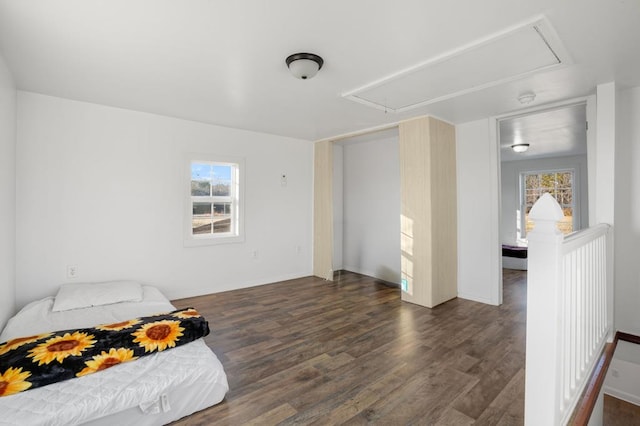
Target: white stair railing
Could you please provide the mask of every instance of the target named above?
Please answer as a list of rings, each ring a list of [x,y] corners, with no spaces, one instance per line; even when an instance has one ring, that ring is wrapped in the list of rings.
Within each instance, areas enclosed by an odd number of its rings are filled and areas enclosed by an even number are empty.
[[[612,260],[611,227],[605,223],[565,236],[557,230],[557,222],[564,217],[560,206],[550,194],[544,194],[532,208],[529,216],[536,226],[528,235],[529,246],[528,257],[525,410],[525,425],[565,425],[569,420],[580,396],[606,342],[612,340]]]

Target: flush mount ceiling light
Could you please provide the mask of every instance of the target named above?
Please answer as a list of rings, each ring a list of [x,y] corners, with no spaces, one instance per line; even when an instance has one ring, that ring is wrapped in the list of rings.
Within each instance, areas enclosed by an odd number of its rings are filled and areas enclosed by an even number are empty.
[[[286,58],[286,64],[293,75],[297,78],[305,80],[314,77],[318,71],[322,68],[324,60],[320,56],[310,53],[295,53]]]
[[[512,150],[517,153],[522,153],[528,150],[530,144],[526,143],[520,143],[512,145],[511,146]]]

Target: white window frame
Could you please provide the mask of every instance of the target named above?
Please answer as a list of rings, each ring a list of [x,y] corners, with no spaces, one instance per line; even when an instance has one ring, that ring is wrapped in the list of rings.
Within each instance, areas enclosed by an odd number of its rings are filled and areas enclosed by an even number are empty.
[[[525,170],[520,172],[519,193],[520,191],[520,207],[519,211],[518,224],[520,228],[516,230],[520,242],[527,242],[526,223],[526,197],[525,193],[526,179],[526,175],[535,175],[555,173],[571,173],[572,177],[572,203],[571,207],[573,212],[572,221],[573,231],[580,229],[580,219],[581,215],[580,208],[580,191],[578,177],[578,171],[574,168],[568,167],[566,168],[535,170]]]
[[[184,247],[193,247],[214,245],[244,242],[244,204],[245,162],[243,157],[226,157],[209,154],[189,154],[185,160],[185,187],[184,233]],[[231,194],[227,196],[191,196],[192,165],[195,163],[217,165],[232,166],[232,173]],[[209,234],[193,234],[193,203],[198,201],[207,202],[231,202],[231,231],[227,233]]]

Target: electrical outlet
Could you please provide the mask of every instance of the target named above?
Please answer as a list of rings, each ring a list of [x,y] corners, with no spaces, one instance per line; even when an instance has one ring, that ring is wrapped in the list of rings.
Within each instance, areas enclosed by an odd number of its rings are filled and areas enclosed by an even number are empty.
[[[251,255],[252,259],[258,259],[259,255],[259,254],[257,249],[253,249],[251,252]]]
[[[73,279],[77,278],[78,274],[78,267],[75,265],[68,265],[67,268],[67,278],[72,279]]]

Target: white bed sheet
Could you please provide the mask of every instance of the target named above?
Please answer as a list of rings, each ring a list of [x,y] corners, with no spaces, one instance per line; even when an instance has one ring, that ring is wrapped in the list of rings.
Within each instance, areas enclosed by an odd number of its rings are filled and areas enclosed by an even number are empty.
[[[0,398],[0,424],[15,425],[36,425],[115,424],[156,425],[165,424],[220,402],[228,390],[227,380],[223,367],[213,352],[200,340],[169,350],[146,356],[136,361],[122,364],[101,372],[61,382],[13,395]],[[18,337],[59,330],[90,327],[98,324],[123,321],[131,318],[175,310],[174,306],[154,287],[144,286],[144,297],[142,302],[130,302],[59,312],[51,312],[54,297],[50,297],[29,304],[10,320],[0,336],[0,343]]]

